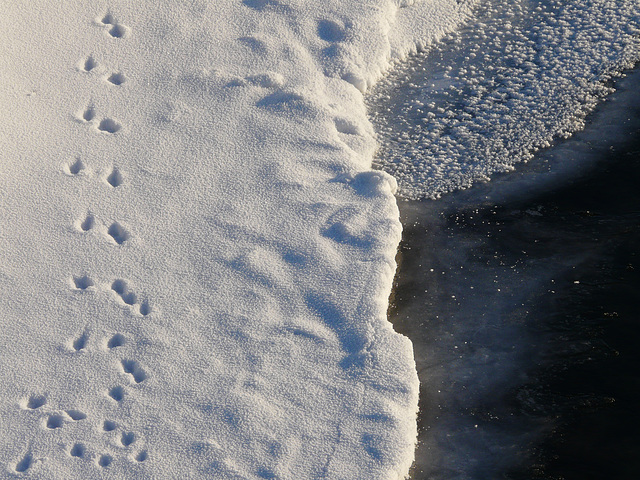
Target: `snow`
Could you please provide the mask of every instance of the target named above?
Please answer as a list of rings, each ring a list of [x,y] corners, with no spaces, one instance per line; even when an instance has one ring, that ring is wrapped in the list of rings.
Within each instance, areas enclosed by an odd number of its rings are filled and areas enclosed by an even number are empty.
[[[404,478],[411,464],[415,445],[418,383],[410,340],[395,333],[385,317],[401,232],[391,175],[370,170],[376,144],[362,94],[382,76],[392,62],[437,40],[468,16],[470,5],[448,0],[421,2],[370,0],[359,2],[280,0],[55,2],[44,0],[2,1],[0,20],[0,377],[0,476],[46,479],[89,478]]]

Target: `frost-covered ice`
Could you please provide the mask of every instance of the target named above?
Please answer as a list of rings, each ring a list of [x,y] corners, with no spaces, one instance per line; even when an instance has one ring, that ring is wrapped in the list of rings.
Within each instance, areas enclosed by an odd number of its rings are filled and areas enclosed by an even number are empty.
[[[472,21],[446,38],[435,51],[406,63],[380,83],[370,101],[373,119],[382,145],[379,156],[379,165],[397,179],[401,196],[414,199],[433,198],[487,179],[495,172],[511,171],[518,162],[529,160],[538,149],[548,147],[555,139],[567,137],[584,127],[585,119],[603,97],[611,92],[609,81],[640,59],[640,2],[601,0],[519,0],[511,2],[493,0],[480,3]]]
[[[0,443],[1,476],[46,479],[93,478],[339,478],[346,479],[403,478],[411,464],[416,436],[417,380],[410,341],[395,333],[385,318],[400,233],[393,178],[370,170],[375,143],[361,94],[381,76],[391,60],[438,39],[467,16],[469,5],[451,0],[419,1],[369,0],[357,2],[283,0],[95,1],[2,0],[0,7]]]

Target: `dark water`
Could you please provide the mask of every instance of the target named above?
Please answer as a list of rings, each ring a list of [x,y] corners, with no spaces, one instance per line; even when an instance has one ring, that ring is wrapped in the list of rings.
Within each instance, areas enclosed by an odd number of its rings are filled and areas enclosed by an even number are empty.
[[[544,151],[516,171],[435,201],[400,201],[404,233],[399,255],[400,264],[390,315],[396,329],[412,338],[421,385],[419,443],[412,479],[640,479],[640,193],[640,71],[634,71],[616,83],[617,90],[591,115],[585,131]]]

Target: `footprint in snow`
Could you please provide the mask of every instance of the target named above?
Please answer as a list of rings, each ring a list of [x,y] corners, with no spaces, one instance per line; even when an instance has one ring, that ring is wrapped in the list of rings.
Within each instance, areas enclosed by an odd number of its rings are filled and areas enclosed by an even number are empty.
[[[124,345],[126,341],[125,337],[122,334],[116,333],[107,341],[107,346],[110,350]]]
[[[346,40],[346,31],[345,27],[334,21],[326,19],[318,21],[317,32],[319,37],[323,40],[330,42],[340,42]]]
[[[70,456],[75,457],[82,458],[84,457],[86,452],[86,448],[83,444],[79,443],[75,443],[69,452]]]
[[[130,446],[131,445],[135,442],[136,438],[135,434],[132,432],[123,432],[120,440],[122,445],[126,447]]]
[[[95,223],[95,218],[92,214],[88,214],[86,217],[79,225],[81,231],[86,232],[90,230],[94,227]]]
[[[143,462],[147,460],[148,456],[148,454],[146,450],[143,450],[136,455],[135,460],[138,462]]]
[[[77,338],[72,342],[72,346],[75,351],[80,351],[85,349],[87,345],[88,338],[88,334],[85,332]]]
[[[114,24],[108,31],[109,35],[114,38],[123,38],[128,35],[129,29],[125,26],[121,24]]]
[[[117,424],[113,421],[109,420],[105,420],[103,424],[103,429],[105,432],[109,432],[113,431],[117,428]]]
[[[70,409],[72,410],[66,410],[65,413],[74,421],[78,421],[83,420],[87,418],[87,415],[83,412],[79,410],[75,409]]]
[[[112,284],[111,288],[120,298],[125,304],[133,307],[137,304],[138,300],[137,296],[129,287],[126,281],[121,279],[116,279]],[[144,299],[139,307],[139,311],[143,316],[147,316],[152,312],[152,308],[149,304],[148,300]]]
[[[146,372],[142,368],[139,363],[134,360],[122,360],[121,364],[124,372],[132,376],[135,383],[140,383],[146,380],[147,376]]]
[[[114,120],[109,118],[105,118],[98,123],[97,129],[102,132],[109,134],[113,134],[121,130],[122,126],[118,122]]]
[[[27,471],[32,466],[33,462],[33,457],[31,453],[27,453],[16,465],[15,467],[15,471],[19,473],[23,473]]]
[[[106,80],[111,84],[117,86],[119,86],[126,82],[126,80],[127,80],[125,75],[121,73],[113,73],[113,74],[109,76]]]
[[[119,279],[113,282],[111,287],[113,291],[117,293],[125,304],[132,306],[136,303],[137,297],[129,288],[126,281]]]
[[[93,280],[86,275],[82,276],[74,276],[73,278],[73,282],[77,290],[85,291],[89,288],[94,286],[95,284]]]
[[[130,238],[130,234],[122,225],[115,221],[108,229],[108,233],[117,244],[121,245]]]
[[[71,175],[79,175],[85,168],[85,167],[82,161],[81,161],[78,157],[75,162],[71,163],[66,166],[67,173]]]
[[[118,386],[111,388],[108,393],[108,396],[117,402],[121,402],[124,398],[125,392],[124,388],[121,386]]]
[[[93,56],[89,56],[82,62],[80,62],[80,70],[85,72],[88,73],[94,70],[98,65],[98,63]]]
[[[47,418],[46,423],[46,427],[49,429],[55,429],[62,428],[64,424],[64,418],[62,415],[56,414],[52,414]]]
[[[77,117],[80,123],[90,123],[94,120],[96,116],[96,112],[95,108],[91,105],[89,105],[82,111],[78,113]]]
[[[118,187],[123,184],[123,180],[124,180],[122,175],[118,169],[114,167],[112,171],[106,178],[107,183],[112,187],[114,188]]]
[[[30,410],[36,410],[43,406],[47,403],[47,398],[43,395],[32,395],[24,402],[23,400],[23,408]]]
[[[112,13],[107,13],[99,20],[98,21],[99,23],[105,26],[109,26],[114,24],[116,23],[115,18]]]

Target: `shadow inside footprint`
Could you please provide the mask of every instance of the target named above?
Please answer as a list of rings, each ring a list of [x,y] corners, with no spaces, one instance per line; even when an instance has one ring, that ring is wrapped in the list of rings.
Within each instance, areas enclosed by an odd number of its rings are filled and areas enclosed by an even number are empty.
[[[278,0],[243,0],[242,3],[246,6],[252,9],[260,11],[268,7],[275,7],[279,6]]]
[[[135,439],[135,434],[132,432],[122,432],[121,442],[123,446],[129,446],[134,443]]]
[[[85,290],[89,288],[90,287],[94,286],[94,283],[87,275],[80,277],[75,277],[73,278],[76,288],[80,290]]]
[[[31,453],[29,453],[25,455],[25,456],[21,461],[16,464],[15,470],[18,472],[26,472],[31,466],[33,462],[33,457]]]
[[[147,461],[148,455],[147,451],[140,451],[136,457],[135,456],[136,461],[141,462]]]
[[[144,316],[146,316],[150,314],[151,312],[151,307],[148,302],[147,300],[144,300],[140,306],[140,313]]]
[[[83,66],[83,70],[86,72],[90,72],[91,71],[95,68],[97,67],[97,61],[91,56],[89,56],[85,61]]]
[[[108,394],[112,399],[118,402],[122,401],[124,397],[124,388],[120,386],[116,386],[111,389]]]
[[[115,20],[113,15],[109,13],[108,13],[102,18],[101,22],[105,25],[111,25],[115,24]]]
[[[98,463],[100,467],[105,467],[109,466],[112,462],[113,460],[111,456],[107,455],[102,455],[99,459]]]
[[[109,184],[113,187],[115,188],[119,186],[123,183],[123,177],[122,175],[117,168],[114,168],[107,178],[106,179]]]
[[[70,451],[70,455],[74,457],[78,457],[80,458],[84,457],[86,450],[85,446],[82,444],[76,443],[72,448]]]
[[[147,379],[147,375],[137,362],[133,360],[124,360],[121,362],[124,372],[132,375],[136,383],[140,383]]]
[[[85,348],[87,343],[88,337],[89,336],[85,333],[80,336],[80,337],[73,341],[72,345],[75,350],[79,351]]]
[[[105,420],[103,424],[103,429],[105,432],[109,432],[115,430],[117,427],[116,423],[113,421],[109,420]]]
[[[70,173],[73,175],[77,175],[84,169],[84,165],[82,161],[78,159],[74,162],[76,163],[71,164],[68,166],[69,170],[69,174]]]
[[[86,218],[80,225],[81,230],[86,232],[87,231],[93,228],[95,222],[95,218],[93,215],[89,214]]]
[[[116,292],[122,299],[125,304],[129,305],[133,305],[137,302],[137,297],[134,292],[129,291],[127,284],[124,280],[115,280],[112,284],[112,290]]]
[[[114,85],[119,86],[123,84],[126,80],[126,77],[121,73],[115,73],[113,74],[107,78],[107,81]]]
[[[322,20],[318,22],[317,32],[320,38],[328,42],[338,42],[342,41],[346,38],[346,34],[343,27],[334,21],[330,20]]]
[[[114,334],[111,338],[107,343],[107,348],[111,349],[122,346],[125,344],[125,337],[121,334]]]
[[[127,33],[127,28],[122,25],[116,24],[112,26],[112,27],[109,31],[109,33],[112,37],[117,38],[123,38]]]
[[[47,428],[51,429],[55,429],[60,428],[62,427],[64,423],[64,419],[61,415],[55,414],[48,417],[46,424]]]
[[[103,119],[99,124],[97,128],[101,131],[107,133],[113,134],[119,131],[121,127],[115,120],[111,119]]]
[[[33,410],[37,409],[45,405],[46,403],[46,398],[45,396],[37,395],[32,395],[29,399],[26,405],[27,408]]]
[[[95,118],[96,114],[95,109],[92,107],[88,107],[83,114],[82,117],[86,122],[90,122]]]
[[[122,244],[130,238],[130,235],[118,222],[114,222],[108,229],[108,233],[115,241],[118,245]]]
[[[66,412],[67,414],[72,420],[77,421],[83,420],[87,418],[87,415],[83,412],[82,412],[78,410],[71,409],[73,410],[67,410]]]

